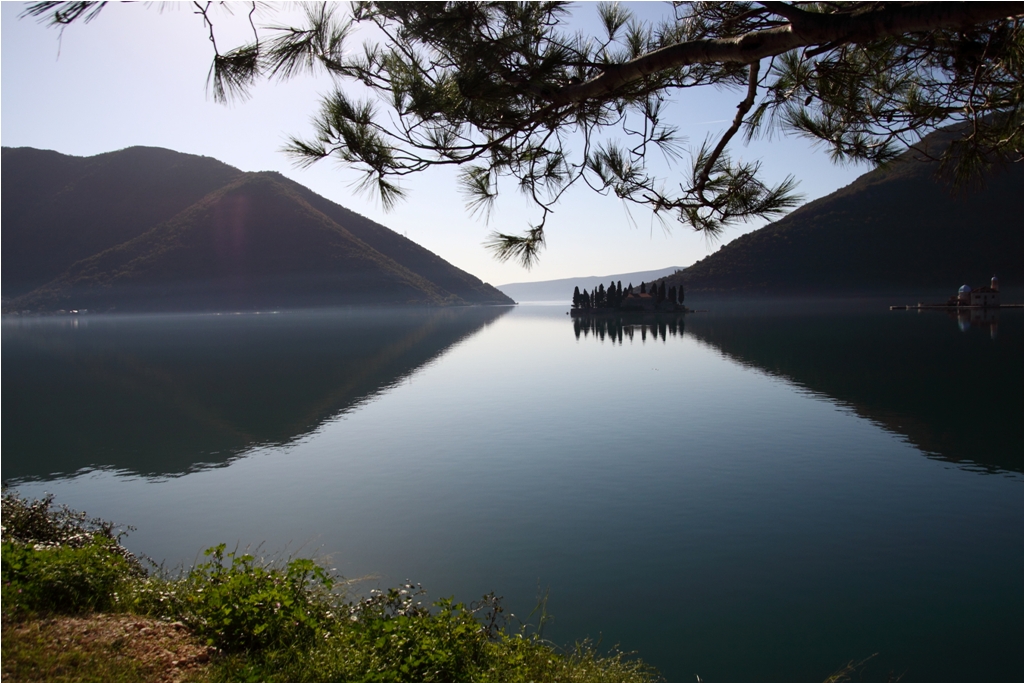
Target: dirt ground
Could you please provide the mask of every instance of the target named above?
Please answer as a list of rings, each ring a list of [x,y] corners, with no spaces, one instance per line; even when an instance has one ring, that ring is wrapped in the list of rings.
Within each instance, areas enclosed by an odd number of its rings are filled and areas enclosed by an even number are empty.
[[[115,614],[96,614],[83,617],[60,617],[4,624],[3,640],[22,644],[15,653],[5,646],[2,679],[6,682],[65,679],[77,679],[74,669],[97,668],[95,658],[115,659],[131,668],[143,680],[155,683],[179,683],[196,678],[215,652],[190,634],[185,625],[179,622],[170,623],[140,616]],[[24,661],[25,657],[17,656],[11,662],[11,654],[31,652],[31,661]],[[86,680],[93,677],[83,671]]]

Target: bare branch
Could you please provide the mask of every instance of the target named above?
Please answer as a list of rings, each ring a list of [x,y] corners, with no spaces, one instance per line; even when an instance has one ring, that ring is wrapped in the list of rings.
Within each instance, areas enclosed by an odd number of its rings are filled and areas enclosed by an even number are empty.
[[[747,97],[737,106],[737,113],[730,127],[720,139],[718,144],[709,157],[695,187],[696,194],[702,198],[712,170],[728,144],[742,125],[745,117],[753,105],[757,94],[759,67],[759,61],[749,65],[749,76]]]

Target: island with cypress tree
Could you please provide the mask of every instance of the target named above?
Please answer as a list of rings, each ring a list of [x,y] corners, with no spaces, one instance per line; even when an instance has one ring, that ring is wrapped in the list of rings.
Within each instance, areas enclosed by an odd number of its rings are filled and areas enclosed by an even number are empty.
[[[659,285],[648,286],[643,282],[636,291],[631,283],[624,289],[621,281],[611,282],[607,288],[602,283],[590,293],[585,289],[581,292],[578,286],[573,290],[571,317],[632,313],[655,314],[673,314],[693,312],[684,305],[685,294],[683,285],[666,287],[664,279]]]

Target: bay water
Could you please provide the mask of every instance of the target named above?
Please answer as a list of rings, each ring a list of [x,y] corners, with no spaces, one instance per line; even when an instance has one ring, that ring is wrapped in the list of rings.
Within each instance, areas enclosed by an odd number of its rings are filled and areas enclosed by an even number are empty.
[[[53,492],[56,502],[134,527],[125,545],[171,568],[191,565],[206,547],[222,542],[274,558],[315,555],[348,578],[362,578],[355,591],[419,581],[430,595],[469,602],[493,590],[521,622],[544,623],[542,636],[563,647],[582,639],[636,653],[673,681],[821,681],[848,662],[865,660],[863,680],[946,681],[1015,679],[1024,667],[1024,310],[960,319],[937,313],[890,311],[879,301],[710,303],[707,311],[669,320],[571,319],[565,306],[371,311],[347,309],[256,314],[7,318],[3,319],[3,481],[30,498]]]

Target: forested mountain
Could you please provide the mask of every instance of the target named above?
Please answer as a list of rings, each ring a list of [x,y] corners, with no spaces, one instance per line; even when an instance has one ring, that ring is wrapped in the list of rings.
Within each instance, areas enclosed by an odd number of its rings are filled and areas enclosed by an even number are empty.
[[[33,148],[2,148],[2,283],[4,299],[16,297],[52,280],[76,262],[138,236],[190,206],[209,193],[239,177],[243,172],[211,158],[182,154],[159,148],[136,147],[90,157],[75,157]]]
[[[668,280],[670,286],[681,279],[687,292],[784,294],[881,293],[944,290],[952,292],[963,283],[985,283],[995,273],[1004,285],[1024,286],[1024,164],[1010,164],[987,179],[980,189],[956,195],[935,178],[936,164],[923,161],[921,155],[911,150],[886,166],[868,172],[849,185],[829,195],[809,203],[776,222],[738,238]],[[934,153],[948,144],[953,134],[949,130],[935,132],[922,142]]]
[[[348,210],[275,173],[244,173],[215,160],[161,149],[136,147],[84,159],[29,148],[3,149],[3,289],[5,310],[238,310],[360,304],[512,304],[502,293],[398,234]]]

